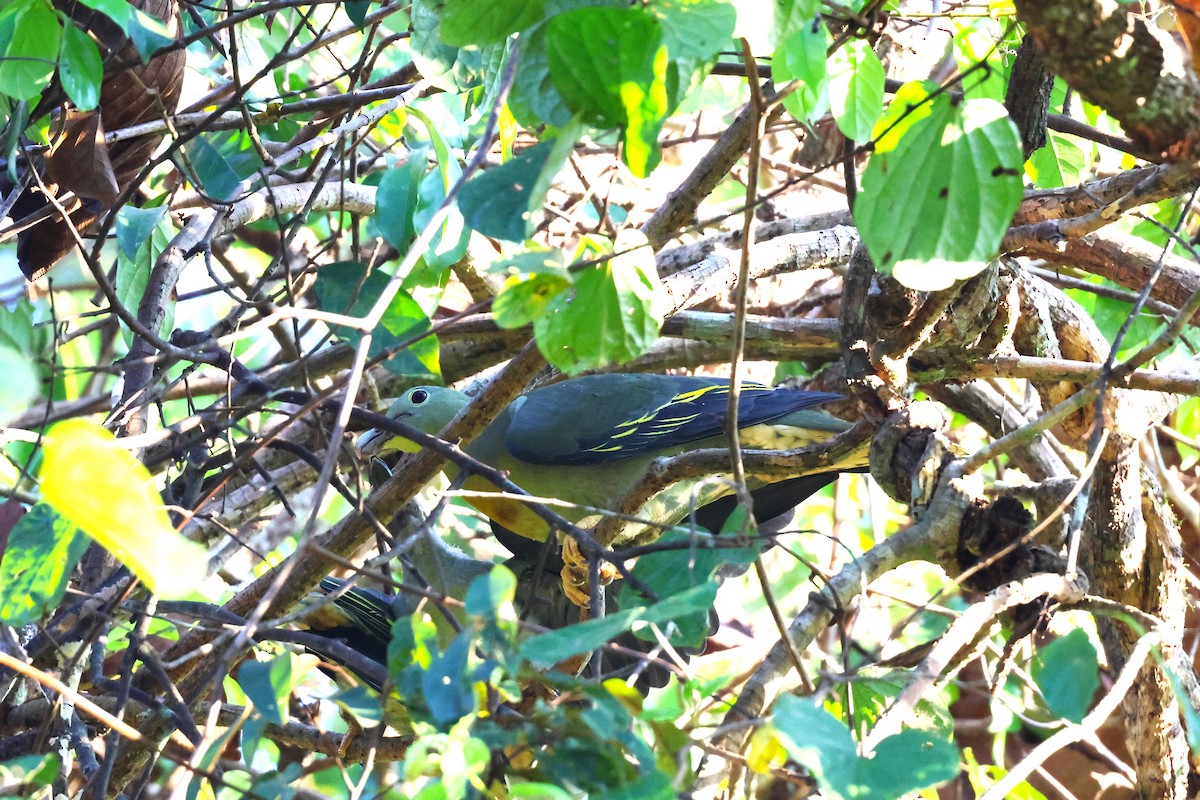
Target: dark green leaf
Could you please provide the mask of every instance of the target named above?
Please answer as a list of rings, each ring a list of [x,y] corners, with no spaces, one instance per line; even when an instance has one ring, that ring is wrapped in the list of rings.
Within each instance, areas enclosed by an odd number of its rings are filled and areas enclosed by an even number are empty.
[[[544,124],[559,128],[566,126],[572,121],[572,113],[555,86],[550,70],[546,50],[546,25],[540,24],[521,35],[520,56],[509,97],[509,104],[516,119],[529,128]]]
[[[844,724],[812,701],[785,694],[775,703],[774,724],[789,755],[807,768],[828,795],[845,800],[868,798],[875,800],[894,800],[909,793],[938,785],[954,778],[959,772],[959,753],[949,741],[923,731],[908,730],[882,740],[876,748],[873,758],[859,757],[856,744]]]
[[[140,208],[125,206],[118,213],[116,224],[116,236],[121,254],[128,259],[133,259],[139,250],[150,238],[153,231],[165,217],[167,210],[165,206],[146,208]]]
[[[550,182],[565,160],[566,152],[559,153],[560,157],[551,164],[551,159],[556,153],[555,141],[547,141],[528,148],[506,163],[486,170],[469,181],[460,192],[458,203],[467,224],[484,235],[515,242],[522,242],[531,235],[535,227],[534,213],[541,208]]]
[[[317,274],[315,289],[321,310],[362,318],[369,311],[388,283],[390,276],[376,269],[367,275],[365,266],[357,262],[339,262],[323,267]],[[401,289],[396,293],[381,321],[381,326],[373,332],[369,355],[373,357],[431,329],[431,321],[411,296]],[[435,376],[440,374],[438,345],[435,336],[426,336],[397,353],[385,362],[386,369],[397,374],[426,374]],[[356,343],[363,336],[359,330],[340,325],[330,325],[335,334],[347,342]]]
[[[712,581],[719,568],[734,565],[742,566],[753,563],[759,552],[758,546],[718,548],[702,546],[713,539],[712,535],[703,533],[694,534],[680,530],[671,530],[660,537],[655,543],[678,546],[674,549],[646,554],[639,558],[632,574],[656,592],[663,599],[675,596]],[[677,631],[670,641],[677,646],[694,647],[701,645],[710,633],[708,607],[697,607],[690,614],[675,620]],[[619,607],[632,607],[646,602],[632,585],[622,583]],[[690,547],[691,543],[698,538],[700,546]]]
[[[880,272],[891,273],[905,285],[921,290],[938,290],[979,273],[996,254],[1002,238],[1023,195],[1020,170],[1022,155],[1016,132],[1003,106],[991,100],[971,100],[953,103],[943,93],[920,107],[917,118],[897,140],[888,134],[866,168],[854,215],[871,256]]]
[[[95,41],[75,25],[67,24],[64,29],[64,35],[60,65],[60,78],[65,91],[78,110],[85,111],[93,109],[98,105],[103,68],[102,59]]]
[[[441,38],[446,44],[458,47],[486,45],[502,41],[510,35],[535,23],[542,17],[544,0],[446,0],[442,13],[441,24]]]
[[[170,45],[173,40],[164,22],[149,15],[124,0],[79,0],[83,5],[101,12],[114,21],[130,38],[144,63],[148,62],[151,55],[155,50]]]
[[[214,133],[202,133],[185,146],[189,162],[194,169],[196,182],[208,195],[220,200],[231,200],[239,184],[258,170],[263,164],[248,134],[242,131],[227,131]]]
[[[599,127],[620,129],[625,161],[635,175],[645,177],[661,159],[657,138],[668,110],[668,99],[666,81],[667,53],[661,24],[656,17],[639,7],[624,8],[583,8],[553,17],[546,28],[546,49],[552,80],[567,105],[586,122]]]
[[[470,239],[470,231],[457,207],[452,205],[423,256],[425,263],[434,270],[443,270],[456,263],[465,255]],[[439,160],[439,168],[428,173],[418,187],[417,205],[414,211],[413,221],[415,229],[422,230],[429,223],[436,211],[444,202],[449,186],[458,180],[462,173],[461,167],[448,155],[445,160]]]
[[[1040,649],[1034,661],[1032,674],[1051,711],[1063,718],[1079,724],[1084,718],[1100,685],[1098,655],[1090,638],[1084,630],[1076,628],[1067,634],[1056,639]]]
[[[150,273],[159,256],[168,245],[171,238],[165,219],[166,207],[140,209],[125,205],[118,213],[117,226],[118,250],[115,289],[125,308],[135,309],[139,307],[147,285]],[[168,310],[160,332],[167,333],[173,328],[174,302],[169,300]],[[132,334],[122,323],[121,330],[127,342]],[[132,248],[132,255],[127,255],[127,248]]]
[[[434,659],[433,663],[423,671],[422,686],[425,700],[433,722],[441,727],[448,727],[475,709],[475,695],[471,682],[467,677],[467,666],[472,647],[471,632],[464,632],[455,639],[442,655]]]
[[[416,207],[419,187],[426,173],[426,160],[414,152],[406,162],[385,172],[381,178],[378,186],[376,211],[373,220],[386,241],[401,252],[407,251],[415,235],[413,217]]]
[[[71,573],[87,546],[89,539],[78,531],[76,527],[46,504],[38,502],[16,524],[10,533],[0,566],[0,620],[9,625],[18,626],[36,622],[48,610],[56,607],[63,596]]]
[[[533,637],[522,644],[520,654],[537,666],[549,667],[569,657],[595,649],[641,622],[659,625],[693,613],[699,608],[707,609],[712,607],[716,594],[716,583],[709,582],[649,606],[638,605],[599,619],[594,619]]]
[[[357,26],[362,26],[369,11],[371,0],[347,0],[344,4],[344,9],[349,19]]]
[[[371,727],[380,724],[383,720],[383,710],[379,696],[361,684],[352,687],[340,690],[330,698],[342,709],[349,714],[363,727]]]
[[[631,783],[610,789],[601,793],[589,793],[590,800],[675,800],[678,796],[673,788],[668,777],[659,771],[642,773],[636,780]]]
[[[241,689],[252,702],[259,713],[275,724],[282,724],[288,720],[287,701],[294,684],[293,667],[293,654],[283,653],[266,662],[250,660],[242,664],[237,673],[237,682]]]
[[[480,86],[483,81],[484,49],[460,49],[446,45],[440,36],[441,0],[414,0],[410,13],[412,32],[410,43],[413,60],[421,75],[438,88],[455,93]]]
[[[16,0],[0,14],[0,93],[19,100],[32,100],[37,98],[50,81],[58,58],[62,31],[58,16],[44,0]]]

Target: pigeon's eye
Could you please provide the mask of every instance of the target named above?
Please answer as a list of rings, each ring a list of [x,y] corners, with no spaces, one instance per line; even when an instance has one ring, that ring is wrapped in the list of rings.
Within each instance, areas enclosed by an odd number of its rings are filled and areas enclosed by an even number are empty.
[[[419,405],[425,402],[429,397],[429,392],[423,389],[414,389],[410,395],[410,399],[414,405]]]

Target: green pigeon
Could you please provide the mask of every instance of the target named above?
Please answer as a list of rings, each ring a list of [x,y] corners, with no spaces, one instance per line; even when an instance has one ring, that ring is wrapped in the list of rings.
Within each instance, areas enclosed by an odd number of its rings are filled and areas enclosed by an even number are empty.
[[[624,374],[603,374],[576,378],[538,388],[517,398],[465,448],[468,455],[508,473],[511,480],[530,494],[597,508],[608,508],[641,480],[653,459],[703,448],[726,447],[725,421],[729,391],[727,378]],[[741,384],[737,414],[743,448],[786,450],[826,439],[849,428],[850,424],[813,408],[843,398],[834,393],[779,389],[756,383]],[[656,496],[641,512],[656,523],[673,525],[695,513],[700,523],[716,531],[734,507],[728,481],[682,481]],[[408,390],[391,405],[387,415],[429,434],[436,434],[470,401],[466,395],[445,387],[421,386]],[[755,481],[751,484],[756,519],[762,522],[788,511],[835,478],[839,471],[858,471],[862,462],[840,466],[840,470],[783,480]],[[493,529],[543,542],[549,525],[519,500],[484,495],[465,499],[493,522]],[[417,452],[418,445],[377,427],[359,437],[358,448],[361,454],[379,456],[391,451]],[[614,546],[643,543],[656,537],[659,529],[632,525]],[[485,479],[472,474],[462,485],[465,490],[495,494],[496,488]],[[556,512],[578,523],[594,512],[574,507],[555,507]],[[452,479],[459,469],[449,462],[444,469]]]

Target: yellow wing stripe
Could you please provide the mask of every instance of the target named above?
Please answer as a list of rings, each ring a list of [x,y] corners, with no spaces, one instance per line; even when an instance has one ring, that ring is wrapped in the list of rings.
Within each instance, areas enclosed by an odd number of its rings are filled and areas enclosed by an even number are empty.
[[[680,393],[642,417],[615,424],[613,433],[600,444],[586,449],[582,452],[607,453],[620,451],[622,447],[618,440],[637,435],[657,437],[667,435],[699,417],[699,413],[670,417],[660,416],[674,405],[693,403],[711,394],[726,395],[730,392],[728,385],[715,384]],[[745,392],[774,392],[773,387],[760,384],[744,384],[741,390]]]

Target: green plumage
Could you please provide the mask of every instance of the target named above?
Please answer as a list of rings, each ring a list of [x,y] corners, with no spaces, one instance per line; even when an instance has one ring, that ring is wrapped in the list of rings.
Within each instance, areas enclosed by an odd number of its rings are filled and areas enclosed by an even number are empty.
[[[652,459],[702,448],[728,446],[724,431],[729,386],[725,379],[633,374],[606,374],[573,379],[538,389],[514,400],[466,449],[470,455],[505,472],[528,493],[585,506],[607,508],[640,481]],[[822,440],[849,427],[847,423],[811,408],[840,398],[836,394],[778,389],[756,384],[744,384],[739,398],[739,425],[745,446],[783,450]],[[437,433],[469,400],[465,395],[442,387],[416,387],[395,401],[388,414],[427,433]],[[499,525],[529,539],[544,540],[548,526],[519,501],[474,496],[467,500]],[[691,482],[670,489],[648,513],[656,522],[674,523],[686,516],[690,508],[704,506],[730,491],[718,485],[693,498]],[[364,454],[378,454],[391,450],[415,451],[413,443],[378,429],[361,436],[359,447]],[[489,483],[471,475],[463,488],[484,492],[495,491]],[[583,509],[558,507],[561,515],[578,522],[592,513]],[[808,481],[789,509],[824,484]],[[458,469],[449,464],[446,471],[453,475]]]

